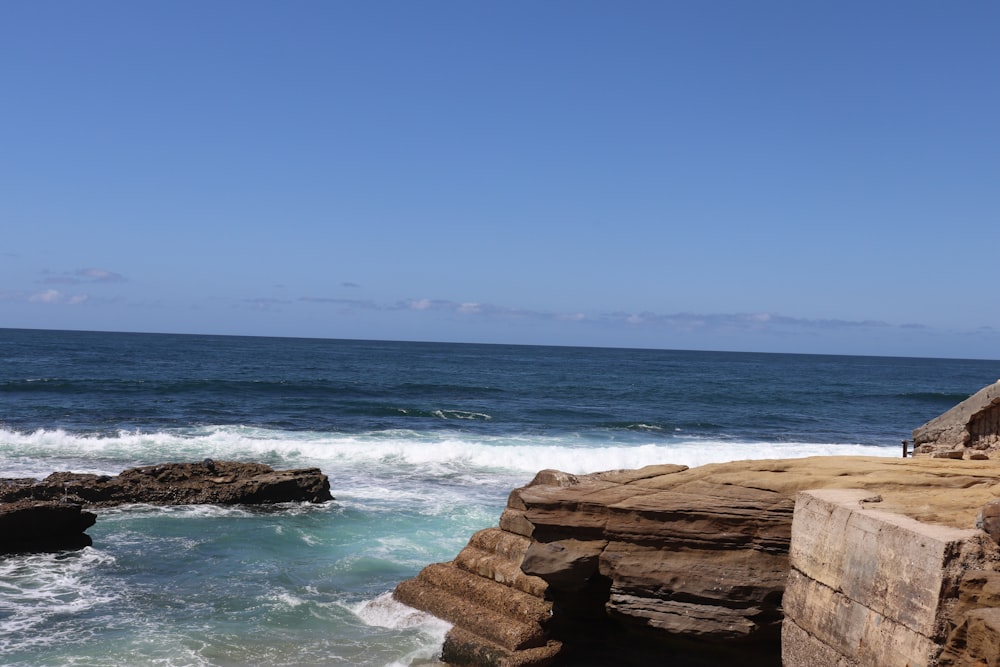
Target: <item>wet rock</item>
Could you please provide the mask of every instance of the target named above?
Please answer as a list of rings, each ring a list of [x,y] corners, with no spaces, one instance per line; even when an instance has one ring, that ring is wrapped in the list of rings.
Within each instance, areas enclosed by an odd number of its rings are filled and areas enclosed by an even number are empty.
[[[83,509],[78,504],[21,500],[14,502],[0,504],[0,554],[37,551],[53,551],[82,548],[92,544],[91,538],[84,532],[96,521],[96,515]]]
[[[104,507],[137,503],[162,505],[199,504],[269,504],[287,502],[324,502],[332,499],[328,477],[316,468],[277,471],[265,464],[216,461],[195,463],[169,463],[128,469],[115,476],[60,472],[54,473],[43,480],[0,479],[0,503],[26,499],[70,502],[92,507]]]

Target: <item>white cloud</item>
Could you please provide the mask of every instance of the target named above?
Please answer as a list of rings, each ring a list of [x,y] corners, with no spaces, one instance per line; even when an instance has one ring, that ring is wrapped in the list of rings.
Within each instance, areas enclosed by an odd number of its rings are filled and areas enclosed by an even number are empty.
[[[411,300],[409,303],[409,307],[413,310],[426,310],[430,309],[433,305],[432,301],[428,299],[422,299],[418,300]]]
[[[59,304],[76,305],[84,302],[88,300],[89,296],[85,294],[68,295],[54,289],[49,290],[31,295],[28,299],[30,302],[50,304]]]
[[[121,274],[103,269],[95,268],[87,268],[83,269],[78,269],[74,274],[80,277],[95,282],[124,282],[125,278]]]
[[[728,314],[718,313],[708,314],[678,313],[664,314],[644,312],[639,314],[611,313],[603,315],[602,319],[607,322],[623,321],[631,325],[663,326],[670,329],[686,331],[709,329],[734,331],[739,330],[751,330],[756,331],[797,329],[826,330],[890,328],[894,326],[882,321],[872,320],[857,321],[853,320],[799,318],[769,313],[742,313]]]
[[[565,313],[514,308],[475,301],[457,301],[427,298],[409,299],[390,304],[366,300],[353,300],[337,298],[302,297],[299,301],[337,304],[349,309],[451,313],[486,319],[554,321],[587,325],[626,325],[630,327],[657,328],[688,333],[694,332],[736,334],[741,332],[752,333],[786,333],[792,331],[828,331],[920,328],[915,324],[895,325],[876,320],[809,319],[764,312],[736,313],[703,313],[609,312],[588,315],[582,312]]]
[[[72,271],[65,271],[60,274],[53,275],[49,270],[42,273],[47,276],[41,282],[42,284],[53,285],[73,285],[85,283],[116,283],[125,282],[125,277],[118,273],[98,268],[85,268]]]

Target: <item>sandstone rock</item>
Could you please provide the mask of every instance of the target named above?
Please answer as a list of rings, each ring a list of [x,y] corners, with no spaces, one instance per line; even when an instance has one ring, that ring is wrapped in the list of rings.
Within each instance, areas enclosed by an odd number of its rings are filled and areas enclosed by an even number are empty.
[[[959,587],[959,601],[954,612],[955,628],[950,635],[938,662],[938,667],[1000,667],[1000,571],[974,571],[966,574]]]
[[[937,663],[938,667],[1000,667],[1000,608],[993,607],[971,611],[965,616],[953,635],[945,652]]]
[[[317,468],[277,471],[264,464],[206,460],[200,463],[170,463],[129,469],[114,477],[66,472],[53,473],[43,480],[0,479],[0,503],[21,499],[53,500],[77,503],[93,507],[102,507],[133,503],[145,503],[161,505],[196,504],[265,504],[285,502],[323,502],[332,499],[328,478]]]
[[[1000,379],[995,383],[987,386],[944,413],[913,430],[912,435],[916,453],[960,449],[988,450],[1000,447]]]
[[[986,503],[981,509],[976,520],[976,527],[984,531],[995,542],[1000,544],[1000,500],[993,500]]]
[[[945,450],[933,451],[930,455],[934,458],[953,459],[963,459],[965,452],[961,449],[951,449],[949,450]]]
[[[528,548],[521,563],[521,569],[543,580],[551,586],[569,592],[581,590],[599,570],[599,558],[608,544],[608,540],[586,541],[570,539],[545,543],[541,542],[532,542]]]
[[[935,662],[954,620],[954,594],[964,573],[1000,556],[1000,550],[978,530],[923,523],[902,515],[869,508],[859,502],[869,493],[862,490],[827,489],[802,492],[796,505],[790,553],[790,572],[783,602],[784,630],[782,645],[785,667],[822,667],[826,665],[850,664],[890,667],[930,666]],[[809,655],[810,662],[797,662],[795,656]],[[825,652],[829,656],[817,664],[818,656]],[[804,641],[804,648],[795,645]]]
[[[551,603],[544,599],[546,584],[539,578],[530,576],[521,571],[520,564],[531,542],[526,537],[493,528],[478,531],[453,562],[427,566],[413,579],[399,583],[393,596],[404,604],[429,612],[456,625],[448,634],[443,651],[443,660],[454,665],[489,665],[495,667],[540,667],[548,665],[561,648],[561,644],[550,637],[547,627],[551,619]]]
[[[696,650],[715,656],[700,664],[778,664],[784,595],[790,571],[788,557],[796,494],[804,489],[861,489],[853,503],[859,512],[886,512],[974,532],[977,509],[1000,496],[1000,462],[921,458],[816,457],[808,459],[733,462],[688,469],[672,466],[581,475],[544,471],[529,485],[512,491],[495,533],[487,533],[490,542],[516,541],[517,547],[487,559],[473,542],[448,567],[460,567],[511,589],[514,565],[534,584],[517,588],[551,604],[551,619],[537,624],[543,633],[532,635],[533,649],[561,641],[563,655],[574,656],[568,664],[583,664],[596,636],[607,655],[635,655],[641,637],[648,664],[680,641],[688,654]],[[489,618],[487,625],[524,622],[509,615],[494,600],[497,595],[463,595],[465,606],[446,613],[451,598],[432,592],[411,595],[410,584],[402,584],[396,594],[402,601],[454,622],[451,635],[470,665],[510,664],[522,650],[491,636],[476,617]],[[798,656],[843,656],[827,644],[801,642],[793,648]],[[812,637],[807,630],[790,628],[785,634]],[[935,641],[943,641],[944,627],[935,624]],[[479,636],[484,650],[472,650]],[[414,581],[428,584],[423,574]],[[496,645],[511,653],[501,656]],[[642,657],[629,664],[644,664]]]
[[[92,540],[84,531],[95,523],[96,517],[93,513],[84,511],[76,504],[22,500],[0,504],[0,554],[30,551],[54,551],[66,549],[76,549],[92,545]]]

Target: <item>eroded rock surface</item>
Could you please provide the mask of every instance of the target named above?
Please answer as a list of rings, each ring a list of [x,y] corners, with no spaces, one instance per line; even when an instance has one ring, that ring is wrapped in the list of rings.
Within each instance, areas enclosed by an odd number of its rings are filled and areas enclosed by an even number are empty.
[[[1000,449],[1000,379],[996,383],[986,386],[948,411],[912,431],[915,453],[941,457],[968,458],[981,459]]]
[[[1000,557],[999,546],[980,530],[924,523],[903,515],[880,510],[880,501],[871,501],[868,490],[829,489],[800,492],[795,511],[790,556],[791,570],[783,600],[785,617],[782,644],[784,667],[832,667],[849,664],[876,667],[928,667],[936,664],[951,630],[964,623],[970,628],[966,611],[957,609],[959,583],[969,574],[995,564]]]
[[[543,470],[532,483],[511,493],[498,528],[479,533],[453,562],[431,567],[396,589],[397,599],[456,624],[445,644],[444,660],[454,665],[647,664],[669,660],[678,665],[713,664],[780,665],[779,641],[783,617],[782,599],[790,571],[788,556],[796,494],[804,489],[862,489],[863,500],[912,519],[973,530],[980,506],[1000,496],[1000,462],[922,458],[820,457],[805,459],[737,462],[698,467],[668,466],[582,475]],[[525,600],[524,595],[540,599],[547,607],[518,602],[517,609],[532,608],[529,618],[495,603],[494,598]],[[968,632],[980,638],[991,619],[970,619]],[[516,544],[516,548],[491,550],[475,546],[486,536],[495,544]],[[467,574],[486,580],[493,593],[481,594]],[[449,644],[463,648],[449,653]]]

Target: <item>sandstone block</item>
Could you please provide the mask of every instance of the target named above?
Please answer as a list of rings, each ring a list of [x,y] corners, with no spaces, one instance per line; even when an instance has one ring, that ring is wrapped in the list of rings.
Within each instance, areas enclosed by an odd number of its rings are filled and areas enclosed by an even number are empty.
[[[781,652],[781,665],[788,667],[860,667],[858,661],[847,657],[803,630],[789,618],[785,618],[782,627]]]
[[[789,556],[791,568],[783,600],[789,642],[795,642],[800,630],[832,649],[834,653],[866,667],[914,667],[933,664],[948,630],[950,593],[957,590],[962,572],[981,555],[982,541],[980,531],[922,523],[905,516],[867,508],[861,501],[869,497],[871,492],[846,489],[828,489],[801,492],[796,503]],[[788,667],[816,667],[808,663],[786,663]]]
[[[790,573],[783,604],[786,621],[782,630],[788,629],[788,620],[830,648],[830,655],[841,655],[849,664],[853,662],[862,667],[929,667],[940,648],[935,641],[893,620],[891,616],[879,613],[841,593],[805,576],[793,569]],[[785,663],[785,667],[823,667],[840,662],[808,663]],[[783,634],[782,643],[787,640]]]
[[[791,567],[804,575],[887,618],[893,618],[913,631],[928,637],[938,637],[941,632],[938,610],[942,588],[946,584],[947,562],[959,556],[963,541],[973,538],[977,531],[923,523],[904,516],[872,509],[862,509],[859,501],[869,496],[869,492],[845,489],[826,489],[800,493],[796,505],[790,556]]]

